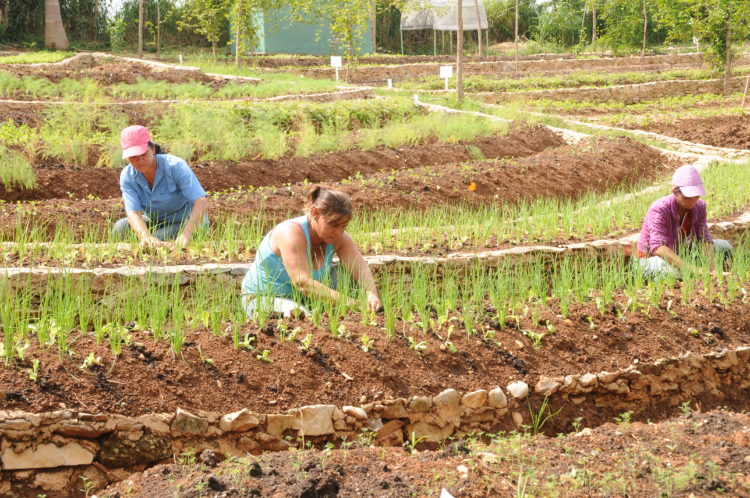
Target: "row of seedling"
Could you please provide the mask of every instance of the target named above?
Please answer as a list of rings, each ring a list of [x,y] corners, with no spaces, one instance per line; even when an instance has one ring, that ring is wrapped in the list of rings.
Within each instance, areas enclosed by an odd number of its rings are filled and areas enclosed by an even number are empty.
[[[579,71],[564,75],[542,76],[527,76],[519,78],[496,78],[480,75],[469,75],[464,77],[464,89],[468,92],[504,92],[546,90],[569,88],[590,87],[605,87],[617,85],[639,84],[649,82],[673,80],[706,80],[716,78],[716,73],[708,69],[678,69],[659,72],[639,71],[619,72]],[[408,90],[443,90],[443,82],[437,77],[425,77],[418,80],[400,83],[399,87]],[[750,68],[743,67],[739,69],[739,74],[745,74],[750,72]]]
[[[681,306],[712,302],[729,306],[738,299],[746,300],[750,273],[750,253],[744,240],[735,250],[730,272],[709,271],[710,262],[701,250],[681,254],[688,264],[680,281],[671,276],[649,281],[622,256],[599,258],[588,254],[562,257],[538,256],[529,261],[503,260],[496,268],[478,264],[457,270],[436,265],[404,265],[378,274],[377,280],[384,309],[382,315],[369,312],[364,294],[343,269],[338,272],[338,289],[343,298],[335,302],[297,297],[308,309],[307,319],[316,329],[337,339],[352,341],[368,352],[381,340],[401,339],[418,354],[439,340],[442,349],[457,352],[457,334],[484,339],[486,344],[502,345],[504,341],[528,337],[536,347],[544,347],[544,336],[555,333],[554,316],[570,317],[575,305],[589,305],[588,326],[595,329],[598,316],[613,313],[624,321],[630,315],[665,311],[677,315]],[[238,281],[224,275],[200,275],[193,284],[181,286],[178,279],[153,276],[143,279],[98,279],[91,276],[70,274],[61,276],[50,275],[41,286],[29,280],[0,280],[0,315],[3,337],[3,355],[7,366],[24,357],[32,341],[63,356],[73,354],[73,347],[80,333],[92,336],[98,343],[108,345],[116,358],[130,342],[134,328],[169,343],[176,356],[182,353],[188,332],[195,330],[229,338],[236,349],[254,349],[257,332],[270,325],[281,341],[296,341],[303,350],[311,348],[317,332],[301,335],[297,320],[280,318],[261,303],[269,296],[261,296],[253,324],[247,325]],[[357,321],[369,331],[354,338],[350,326]],[[718,270],[725,263],[717,253],[715,264]],[[257,354],[266,362],[272,352]]]
[[[456,117],[448,127],[441,116],[425,114],[406,100],[385,99],[368,101],[344,101],[328,104],[276,103],[242,107],[236,104],[173,104],[159,118],[153,116],[151,130],[153,135],[166,151],[190,161],[272,159],[290,156],[302,157],[329,152],[349,150],[370,150],[381,146],[392,148],[435,141],[452,143],[507,131],[507,126],[468,116]],[[119,144],[119,132],[130,123],[126,111],[117,108],[58,106],[45,111],[44,121],[38,128],[17,124],[10,120],[0,125],[0,146],[5,153],[0,156],[0,180],[6,189],[34,188],[33,164],[44,158],[57,158],[67,165],[81,167],[93,164],[118,168],[123,166]]]
[[[563,240],[576,240],[620,236],[625,233],[638,230],[650,203],[655,199],[669,192],[669,184],[663,183],[663,188],[649,189],[647,183],[638,183],[628,188],[614,188],[599,192],[589,192],[576,199],[540,197],[527,201],[481,205],[455,205],[449,210],[439,207],[425,210],[411,209],[358,210],[347,230],[364,253],[405,252],[431,254],[444,249],[455,250],[484,247],[492,240],[496,244],[535,244]],[[110,230],[111,223],[73,227],[69,223],[57,222],[51,227],[34,220],[33,207],[27,215],[18,207],[15,228],[0,235],[0,241],[14,244],[0,248],[5,260],[16,266],[42,261],[91,266],[104,263],[146,261],[169,264],[173,256],[169,251],[145,252],[133,244],[130,252],[118,248]],[[279,220],[298,214],[294,212],[269,215],[261,207],[253,217],[238,217],[230,213],[218,215],[209,232],[197,234],[186,250],[192,260],[205,262],[248,261],[265,233]],[[747,208],[747,200],[750,196],[750,169],[747,164],[722,163],[713,165],[702,173],[708,194],[706,198],[710,218],[728,217]],[[83,242],[83,247],[71,246]],[[627,199],[617,203],[613,199]]]

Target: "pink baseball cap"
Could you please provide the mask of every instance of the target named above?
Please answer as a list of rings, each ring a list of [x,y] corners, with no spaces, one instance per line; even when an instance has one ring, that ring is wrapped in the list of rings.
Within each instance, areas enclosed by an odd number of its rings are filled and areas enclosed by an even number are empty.
[[[146,127],[138,125],[133,125],[123,129],[121,133],[120,141],[122,149],[122,158],[127,159],[131,157],[144,154],[148,147],[148,143],[152,141],[150,133]]]
[[[695,197],[705,195],[705,189],[699,173],[695,167],[691,165],[683,165],[674,172],[672,182],[673,186],[679,187],[682,194],[686,197]]]

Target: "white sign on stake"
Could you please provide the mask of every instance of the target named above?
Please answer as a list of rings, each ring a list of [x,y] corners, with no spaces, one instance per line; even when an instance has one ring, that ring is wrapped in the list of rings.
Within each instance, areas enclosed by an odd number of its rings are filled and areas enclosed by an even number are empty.
[[[450,65],[446,65],[444,66],[440,66],[439,74],[441,79],[442,77],[445,81],[445,90],[447,91],[449,88],[449,80],[453,74],[453,67]]]
[[[342,66],[342,57],[340,56],[331,56],[330,59],[330,63],[333,68],[335,68],[336,74],[336,80],[338,83],[339,79],[339,70]]]

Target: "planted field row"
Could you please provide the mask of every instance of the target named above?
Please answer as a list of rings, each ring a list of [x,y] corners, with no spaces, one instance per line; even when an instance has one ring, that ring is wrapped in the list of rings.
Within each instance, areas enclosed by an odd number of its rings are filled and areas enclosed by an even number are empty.
[[[18,125],[10,120],[0,125],[0,146],[4,151],[0,165],[0,181],[4,182],[5,191],[35,188],[34,165],[88,168],[98,166],[119,168],[123,163],[120,156],[119,131],[134,121],[148,124],[157,140],[170,152],[189,161],[238,161],[250,159],[277,159],[283,157],[301,157],[341,150],[371,150],[381,146],[393,148],[397,146],[439,142],[455,143],[508,130],[507,126],[471,117],[454,120],[448,125],[437,116],[428,115],[405,99],[384,99],[380,100],[358,100],[330,103],[281,102],[246,105],[192,104],[174,105],[164,109],[156,116],[131,115],[132,108],[106,110],[95,106],[80,109],[64,106],[48,108],[38,126]]]
[[[557,219],[560,212],[567,212],[571,223],[583,228],[594,221],[576,216],[576,209],[601,203],[619,189],[639,191],[647,179],[660,179],[669,171],[659,153],[632,140],[596,138],[589,142],[548,151],[526,159],[470,162],[461,166],[445,165],[361,176],[326,185],[348,191],[353,197],[358,213],[351,228],[352,234],[373,233],[377,239],[391,240],[391,229],[414,226],[443,227],[450,225],[466,225],[467,233],[478,232],[472,239],[491,235],[492,227],[506,227],[521,237],[528,238],[528,228],[535,226],[529,218],[539,217],[538,230],[529,232],[544,237],[560,231]],[[112,241],[108,234],[112,221],[121,216],[119,201],[75,200],[0,207],[4,240],[28,244],[54,239],[61,244],[80,242],[94,243]],[[215,231],[207,237],[214,240],[253,243],[258,235],[290,213],[301,212],[308,186],[300,184],[288,187],[229,192],[215,196],[213,212]],[[507,150],[531,152],[536,147],[556,144],[559,139],[544,128],[519,129],[511,135]],[[61,214],[76,209],[77,225],[59,223]],[[469,206],[441,212],[435,205],[462,204]],[[557,172],[554,179],[545,176],[550,171]],[[607,212],[607,206],[601,206],[598,212]],[[540,219],[552,215],[550,222]],[[603,150],[611,152],[602,157]],[[402,242],[413,242],[406,237]]]
[[[666,65],[704,67],[703,54],[676,54],[667,56],[631,57],[617,57],[611,58],[603,57],[574,59],[563,57],[558,60],[543,59],[539,60],[521,60],[517,63],[513,60],[488,61],[484,62],[464,62],[464,75],[530,74],[562,72],[567,73],[573,70],[598,70],[607,71],[618,70],[624,66],[634,69],[647,70],[656,67],[662,68]],[[425,77],[433,77],[438,74],[438,63],[424,63],[359,66],[344,76],[349,82],[385,85],[387,78],[397,83]],[[314,78],[334,78],[334,70],[329,67],[307,67],[305,68],[285,68],[284,71],[291,70],[298,74]]]
[[[468,92],[511,92],[545,90],[551,89],[605,87],[646,83],[651,82],[681,80],[693,81],[698,80],[708,80],[716,78],[716,73],[708,69],[674,69],[657,72],[633,71],[624,71],[620,68],[617,73],[608,73],[589,71],[583,71],[557,76],[544,76],[532,75],[520,77],[510,77],[502,78],[479,75],[467,75],[464,80],[464,90]],[[444,90],[444,81],[436,76],[432,76],[413,81],[405,82],[399,85],[399,89],[412,90]],[[737,68],[737,74],[750,73],[750,67]],[[450,81],[451,87],[455,87],[455,79]]]
[[[547,147],[559,144],[559,140],[550,132],[538,127],[532,132],[525,130],[510,131],[505,124],[492,124],[478,118],[470,117],[458,120],[448,127],[444,126],[439,116],[421,115],[414,118],[389,122],[380,127],[338,134],[315,133],[310,124],[301,132],[290,131],[286,137],[296,142],[297,152],[309,155],[263,159],[250,156],[236,161],[217,159],[193,162],[192,167],[205,189],[219,195],[231,191],[304,182],[337,181],[353,176],[362,176],[381,171],[401,170],[424,165],[436,165],[466,161],[479,158],[517,157],[533,154]],[[55,158],[49,158],[31,172],[36,183],[34,188],[23,190],[0,187],[0,198],[7,201],[89,197],[104,198],[119,197],[119,169],[84,166],[79,169],[61,168]],[[210,132],[196,139],[204,140],[207,147],[217,147],[217,153],[227,155],[229,151],[220,148],[221,144],[211,143]],[[268,133],[256,139],[256,146],[264,139],[279,142],[285,140],[285,135]],[[18,180],[21,169],[8,169],[5,173]],[[119,159],[119,149],[113,145],[110,150],[114,161]],[[244,144],[240,135],[231,139],[253,149],[253,143]],[[331,149],[340,150],[334,153],[322,153]],[[16,156],[11,154],[5,162]]]
[[[648,282],[620,257],[604,259],[583,255],[554,259],[541,256],[527,263],[503,262],[495,269],[478,264],[463,270],[409,265],[381,274],[378,280],[386,313],[379,316],[365,311],[364,298],[342,273],[340,292],[357,300],[357,306],[312,301],[310,315],[282,319],[266,314],[246,324],[237,281],[227,276],[203,276],[187,287],[158,277],[104,280],[82,275],[4,280],[0,288],[5,368],[0,373],[9,407],[34,411],[55,409],[58,403],[87,410],[132,414],[176,409],[262,409],[268,405],[283,408],[323,402],[349,404],[364,394],[399,398],[418,392],[435,394],[443,390],[448,378],[452,387],[466,391],[493,384],[499,379],[520,379],[532,384],[540,375],[555,376],[602,370],[613,371],[686,352],[708,353],[719,347],[738,347],[750,340],[746,296],[750,274],[750,254],[744,244],[736,248],[731,274],[709,274],[705,261],[695,260],[696,266],[683,272],[683,279]],[[71,393],[87,392],[84,406]],[[139,377],[137,387],[126,380]],[[306,372],[304,380],[294,372]]]
[[[463,203],[454,203],[451,211],[441,207],[411,208],[405,203],[397,209],[385,203],[378,209],[365,208],[362,202],[347,230],[366,254],[398,252],[402,254],[425,254],[436,257],[458,250],[489,250],[529,244],[561,245],[601,238],[615,238],[638,230],[648,207],[653,200],[668,193],[668,172],[647,162],[634,172],[629,161],[622,165],[622,176],[608,188],[589,177],[589,191],[583,192],[579,186],[568,189],[583,174],[617,174],[617,161],[602,169],[598,160],[576,162],[576,175],[561,168],[555,186],[548,186],[535,197],[527,196],[512,197],[512,193],[504,190],[481,197],[467,188],[471,183],[461,179],[454,194],[462,194]],[[185,252],[160,251],[150,252],[141,249],[131,240],[124,250],[110,234],[110,226],[120,214],[114,201],[61,201],[37,204],[28,207],[7,205],[1,208],[0,215],[4,227],[3,240],[10,243],[2,247],[4,266],[71,265],[82,267],[129,264],[150,265],[249,261],[262,236],[276,223],[302,211],[304,188],[291,187],[254,193],[226,194],[213,201],[215,212],[210,232],[197,236]],[[709,216],[713,219],[730,219],[747,208],[749,178],[746,164],[725,163],[712,166],[702,174],[708,190]],[[496,163],[497,169],[483,176],[484,180],[504,181],[521,190],[536,178],[528,168],[526,181],[516,174],[529,164],[545,164],[522,160],[517,164]],[[77,226],[62,222],[60,214],[74,210],[78,220]],[[652,176],[661,181],[660,186],[644,188],[643,177]],[[434,195],[432,203],[445,202],[440,197]],[[347,189],[351,184],[345,183],[334,186]],[[410,170],[390,175],[410,175]],[[268,192],[273,202],[262,198]],[[426,191],[421,199],[429,203]],[[440,191],[449,189],[443,182]]]

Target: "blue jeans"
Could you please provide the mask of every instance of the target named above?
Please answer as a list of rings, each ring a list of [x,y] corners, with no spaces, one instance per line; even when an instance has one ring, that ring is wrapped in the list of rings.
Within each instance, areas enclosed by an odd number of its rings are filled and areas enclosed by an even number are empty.
[[[672,266],[659,256],[654,256],[647,258],[632,258],[632,263],[638,270],[642,272],[645,278],[662,278],[667,277],[680,278],[680,270]],[[724,262],[732,258],[732,245],[728,241],[721,239],[714,239],[713,242],[715,253],[723,255]]]
[[[183,221],[171,223],[153,223],[148,215],[144,214],[141,216],[146,225],[153,235],[161,241],[174,240],[179,234],[184,224]],[[123,239],[132,231],[127,217],[119,220],[114,224],[113,233],[116,237]],[[208,216],[206,216],[204,222],[199,228],[206,229],[209,225]]]

